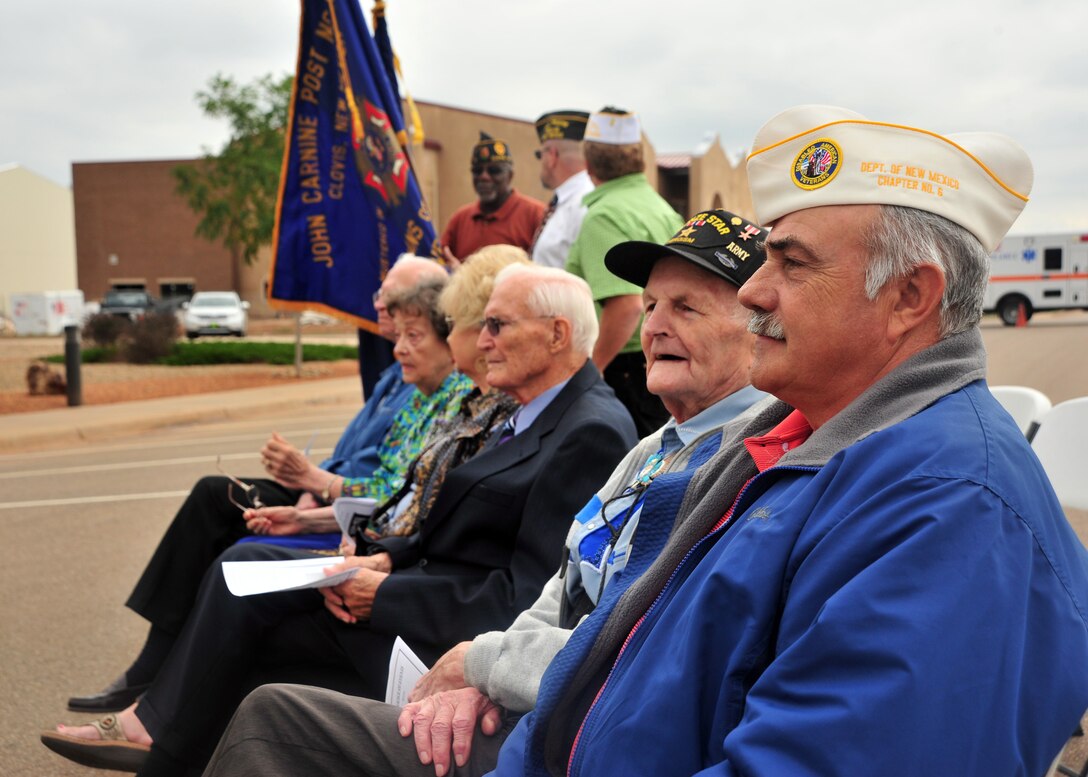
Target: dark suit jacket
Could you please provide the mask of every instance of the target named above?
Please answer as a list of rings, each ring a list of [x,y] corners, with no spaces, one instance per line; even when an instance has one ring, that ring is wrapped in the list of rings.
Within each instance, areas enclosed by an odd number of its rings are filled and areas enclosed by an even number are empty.
[[[585,363],[527,430],[500,446],[490,446],[447,474],[435,503],[413,543],[390,542],[396,570],[378,588],[368,629],[340,629],[341,643],[352,655],[352,634],[369,631],[402,636],[425,661],[432,661],[453,645],[485,631],[505,629],[520,612],[532,604],[560,562],[564,541],[574,515],[599,489],[626,452],[638,441],[632,420],[590,361]]]

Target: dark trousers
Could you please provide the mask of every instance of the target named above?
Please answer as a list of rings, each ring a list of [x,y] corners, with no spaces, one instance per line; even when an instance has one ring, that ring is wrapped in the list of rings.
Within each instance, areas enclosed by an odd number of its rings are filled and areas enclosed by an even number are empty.
[[[241,512],[228,498],[228,479],[221,476],[209,476],[198,481],[177,513],[136,585],[126,604],[130,609],[171,634],[178,634],[187,619],[205,572],[220,553],[248,534]],[[268,505],[294,505],[302,492],[285,488],[272,480],[243,478],[244,482],[257,484],[262,502]],[[235,499],[241,499],[235,487]]]
[[[619,400],[630,413],[640,439],[654,432],[667,422],[670,416],[659,398],[648,391],[646,387],[646,363],[644,354],[640,352],[618,354],[608,365],[603,372],[603,379],[613,390]]]
[[[363,329],[358,329],[358,348],[360,372],[363,388],[364,400],[371,396],[383,370],[394,363],[392,344],[381,336]]]
[[[266,682],[283,681],[332,688],[355,695],[379,698],[384,695],[393,638],[367,631],[365,625],[348,626],[334,619],[323,606],[323,597],[313,589],[238,597],[230,593],[217,563],[205,576],[191,615],[154,683],[137,706],[136,713],[155,741],[141,775],[200,774],[237,706],[249,691]],[[226,561],[276,560],[311,557],[306,552],[256,543],[232,547],[220,557]],[[350,658],[338,639],[338,630],[353,630]],[[371,638],[360,639],[364,631]]]

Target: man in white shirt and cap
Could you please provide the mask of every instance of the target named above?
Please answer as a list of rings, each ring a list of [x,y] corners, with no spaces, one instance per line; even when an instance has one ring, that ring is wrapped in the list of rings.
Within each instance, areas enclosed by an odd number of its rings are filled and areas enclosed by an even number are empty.
[[[581,200],[595,188],[587,172],[582,143],[589,114],[583,111],[564,109],[544,113],[535,121],[536,130],[541,145],[534,153],[541,163],[540,178],[543,185],[554,193],[531,249],[531,258],[537,264],[563,269],[572,244],[578,235],[587,209]]]

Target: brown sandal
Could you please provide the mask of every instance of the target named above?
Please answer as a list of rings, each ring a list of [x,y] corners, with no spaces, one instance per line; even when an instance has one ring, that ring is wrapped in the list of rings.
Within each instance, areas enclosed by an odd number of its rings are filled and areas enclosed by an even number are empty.
[[[41,734],[41,741],[47,748],[60,755],[79,764],[96,768],[132,772],[138,771],[147,758],[151,746],[127,741],[116,715],[108,715],[100,719],[91,721],[87,725],[92,725],[100,734],[102,740],[91,740],[75,737],[55,731],[46,731]]]

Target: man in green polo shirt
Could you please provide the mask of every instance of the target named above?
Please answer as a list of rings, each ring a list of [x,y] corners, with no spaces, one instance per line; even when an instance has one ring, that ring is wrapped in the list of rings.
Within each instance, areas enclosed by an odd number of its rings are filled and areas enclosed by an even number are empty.
[[[640,124],[637,115],[615,108],[605,107],[589,117],[583,143],[587,170],[596,188],[582,199],[588,210],[568,255],[566,270],[586,280],[591,289],[600,319],[600,333],[591,358],[632,416],[640,436],[646,436],[666,422],[669,416],[659,399],[646,390],[646,364],[639,340],[638,327],[642,311],[641,289],[609,272],[604,265],[605,254],[613,246],[624,241],[637,240],[662,244],[683,225],[683,220],[653,188],[645,177]]]

